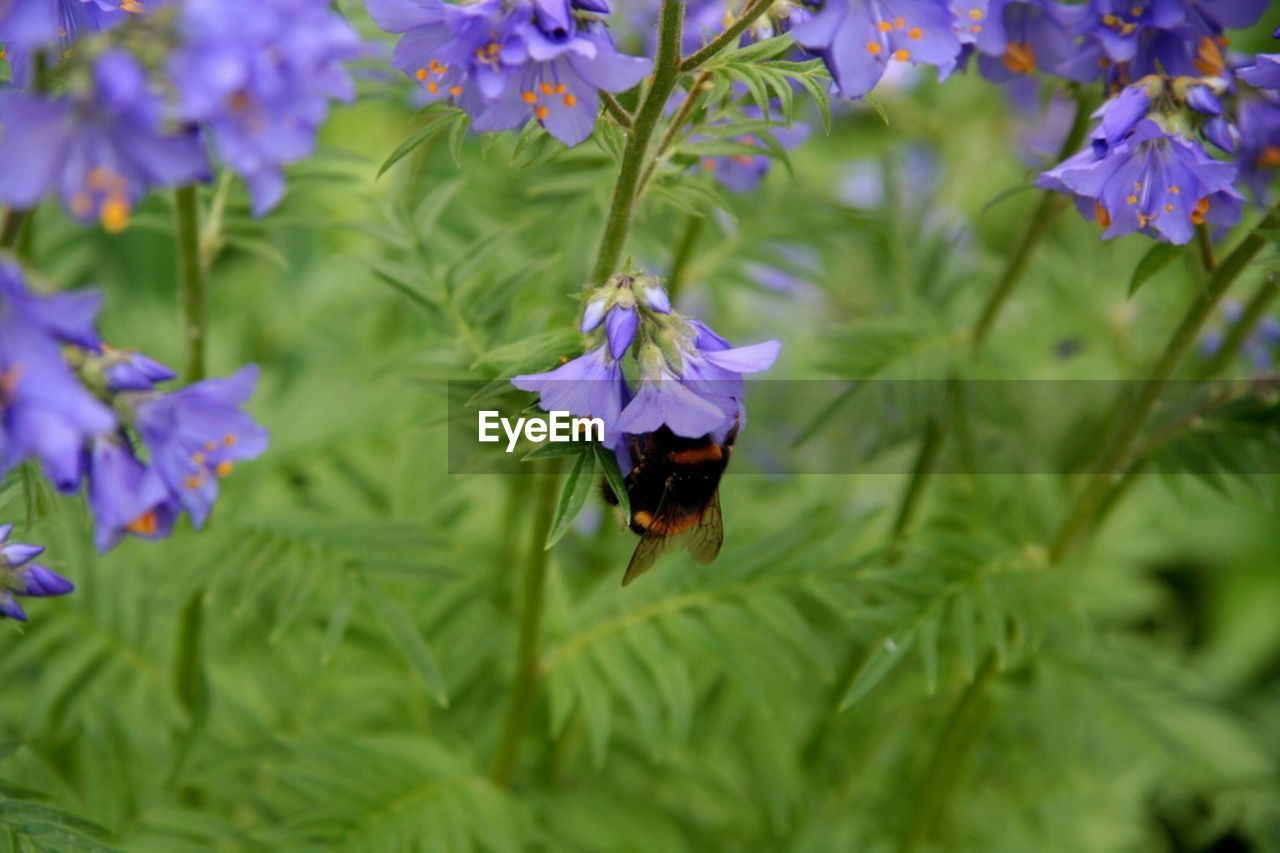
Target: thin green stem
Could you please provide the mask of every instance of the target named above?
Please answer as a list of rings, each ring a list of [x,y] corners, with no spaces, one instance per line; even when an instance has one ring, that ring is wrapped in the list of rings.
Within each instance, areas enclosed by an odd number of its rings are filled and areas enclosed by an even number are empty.
[[[1219,375],[1225,372],[1239,352],[1247,339],[1258,326],[1272,303],[1280,292],[1277,276],[1273,274],[1266,279],[1247,305],[1239,320],[1231,327],[1214,356],[1203,364],[1197,375],[1203,379]]]
[[[925,431],[907,488],[903,495],[891,532],[893,542],[899,542],[911,527],[927,488],[928,482],[936,465],[945,434],[942,428],[935,419],[930,418],[926,424]]]
[[[710,72],[704,72],[696,78],[683,102],[673,117],[653,156],[649,161],[642,175],[639,186],[639,193],[642,194],[647,187],[661,159],[674,143],[675,139],[688,120],[700,100],[710,76]]]
[[[994,655],[988,655],[974,679],[965,689],[950,712],[932,754],[924,779],[924,784],[898,845],[898,853],[912,853],[928,840],[940,817],[974,741],[974,735],[987,707],[985,692],[997,673],[997,662]]]
[[[550,465],[540,478],[534,509],[535,514],[526,557],[522,608],[520,617],[517,652],[517,670],[503,729],[492,767],[491,777],[498,786],[509,787],[514,776],[520,743],[533,707],[539,675],[539,648],[548,558],[545,542],[553,520],[558,487],[555,465]]]
[[[1198,249],[1200,256],[1202,268],[1206,274],[1211,274],[1216,268],[1217,262],[1210,232],[1206,225],[1200,224],[1195,228]]]
[[[641,177],[644,173],[651,140],[662,116],[665,105],[678,80],[680,72],[680,55],[685,8],[684,0],[664,0],[661,10],[659,40],[655,70],[651,82],[633,122],[624,152],[597,258],[591,278],[593,284],[602,283],[616,271],[631,227]]]
[[[767,12],[772,5],[773,0],[754,0],[743,12],[738,19],[713,40],[680,63],[679,70],[687,73],[696,70],[725,48],[735,43],[739,37],[759,18]]]
[[[208,318],[208,299],[206,273],[202,260],[197,190],[194,185],[188,185],[175,191],[175,221],[180,271],[182,324],[186,350],[186,377],[189,382],[200,381],[206,374],[206,338]]]
[[[688,218],[682,235],[673,254],[666,281],[668,294],[671,300],[675,301],[687,275],[690,263],[706,222],[706,217],[692,212]]]
[[[628,129],[633,126],[633,117],[611,93],[601,90],[599,95],[607,113],[622,127]]]
[[[1021,279],[1034,252],[1065,204],[1065,199],[1052,191],[1044,191],[1040,201],[1013,253],[1009,258],[1001,275],[983,307],[973,330],[971,341],[975,349],[981,348],[1008,299]],[[1061,147],[1057,161],[1062,161],[1079,147],[1084,137],[1090,112],[1088,100],[1082,94],[1077,96],[1077,106],[1072,125]]]
[[[1119,402],[1104,452],[1099,458],[1097,468],[1070,508],[1050,547],[1050,562],[1056,564],[1069,554],[1078,538],[1090,525],[1117,477],[1129,463],[1132,449],[1152,413],[1163,390],[1188,351],[1193,347],[1211,313],[1240,275],[1265,245],[1267,239],[1260,233],[1280,225],[1280,212],[1272,211],[1213,272],[1204,291],[1198,294],[1170,339],[1148,378],[1142,383],[1134,400],[1124,399]]]

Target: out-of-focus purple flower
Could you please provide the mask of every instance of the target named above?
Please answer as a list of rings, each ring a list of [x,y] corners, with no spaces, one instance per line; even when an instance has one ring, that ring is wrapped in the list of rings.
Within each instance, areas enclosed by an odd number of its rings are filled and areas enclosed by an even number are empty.
[[[112,50],[101,56],[94,65],[92,91],[54,98],[11,90],[0,92],[0,200],[19,208],[33,208],[45,194],[56,193],[74,216],[82,220],[97,219],[108,232],[118,232],[127,225],[133,207],[154,187],[174,186],[209,177],[203,149],[194,130],[170,128],[165,120],[163,99],[148,82],[141,66],[127,52]]]
[[[1256,328],[1241,344],[1240,353],[1257,373],[1268,372],[1275,368],[1280,350],[1280,322],[1272,315],[1263,318]],[[1222,324],[1210,327],[1201,337],[1199,345],[1201,356],[1207,360],[1217,355],[1226,339],[1226,331],[1224,327],[1238,323],[1243,315],[1243,309],[1239,302],[1231,300],[1224,303],[1221,310]]]
[[[14,82],[21,87],[27,85],[30,79],[34,56],[38,50],[57,44],[64,49],[82,35],[103,30],[125,17],[125,13],[141,13],[144,8],[139,0],[5,0],[0,0],[0,46],[0,56],[7,56],[14,74]]]
[[[90,451],[88,478],[89,505],[95,520],[95,546],[100,553],[111,550],[127,533],[148,539],[160,539],[169,536],[181,508],[154,468],[147,468],[138,460],[124,438],[119,435],[103,435],[96,438]]]
[[[1058,5],[1047,0],[991,0],[989,5],[971,0],[952,0],[951,8],[958,34],[962,41],[973,44],[979,55],[979,68],[985,78],[998,82],[1005,82],[1020,76],[1029,76],[1041,71],[1051,74],[1060,74],[1077,49],[1077,38],[1072,34],[1064,12]],[[1097,75],[1095,70],[1085,80]]]
[[[942,78],[954,69],[962,47],[960,39],[952,28],[952,15],[943,0],[829,0],[817,14],[791,31],[799,44],[819,54],[825,62],[841,94],[851,98],[861,97],[875,87],[892,61],[934,65]]]
[[[1208,222],[1227,226],[1239,219],[1241,198],[1232,186],[1237,172],[1235,165],[1211,159],[1197,143],[1181,135],[1167,133],[1152,119],[1142,119],[1133,131],[1116,145],[1093,145],[1042,175],[1037,186],[1074,194],[1086,216],[1091,212],[1104,228],[1104,240],[1139,230],[1173,243],[1187,243],[1194,234],[1194,226]]]
[[[1240,68],[1237,72],[1238,77],[1253,86],[1265,89],[1280,89],[1280,54],[1259,54],[1252,65]]]
[[[73,584],[47,568],[31,561],[45,551],[43,547],[8,541],[12,531],[12,524],[0,525],[0,616],[24,622],[27,616],[15,597],[48,597],[64,595],[74,591]]]
[[[1272,188],[1277,170],[1280,170],[1280,96],[1267,92],[1259,92],[1247,97],[1242,95],[1239,103],[1236,126],[1239,136],[1235,153],[1240,172],[1240,182],[1249,189],[1259,203],[1269,203],[1272,197]]]
[[[500,131],[518,127],[532,117],[565,144],[575,145],[589,137],[599,113],[599,91],[620,92],[632,87],[648,74],[652,66],[649,60],[620,54],[601,27],[580,22],[574,8],[598,11],[600,4],[576,7],[565,0],[522,0],[513,4],[492,0],[457,6],[436,0],[366,0],[371,14],[385,31],[403,33],[392,62],[426,89],[429,100],[450,100],[473,117],[475,130]]]
[[[135,405],[137,430],[150,455],[151,464],[172,497],[191,514],[193,526],[199,529],[207,519],[218,494],[218,480],[231,472],[237,462],[255,458],[264,452],[268,443],[268,433],[240,408],[252,395],[258,376],[258,368],[251,364],[228,378],[204,380],[177,391],[143,396]]]
[[[43,297],[30,293],[17,267],[0,260],[0,476],[26,458],[39,458],[48,477],[61,491],[74,491],[80,483],[83,466],[83,447],[92,436],[112,430],[117,423],[112,411],[81,387],[63,360],[63,344],[96,347],[98,343],[93,321],[99,307],[98,295],[91,293]]]
[[[704,158],[701,162],[702,167],[711,172],[721,184],[734,193],[747,194],[757,189],[773,165],[773,158],[765,154],[738,153]],[[778,144],[787,149],[797,146],[807,139],[811,131],[808,123],[798,122],[788,127],[778,127],[770,131]],[[747,133],[732,140],[750,147],[761,148],[763,143],[754,135]],[[762,114],[757,107],[749,107],[743,110],[747,117],[762,118]]]
[[[326,0],[184,0],[179,17],[180,44],[168,63],[178,94],[180,116],[185,120],[205,125],[221,158],[249,184],[255,216],[264,214],[278,203],[286,190],[282,167],[310,154],[332,99],[350,101],[355,95],[354,83],[342,63],[357,56],[361,45],[354,31]]]
[[[102,351],[106,364],[104,372],[110,392],[134,391],[139,392],[153,391],[158,383],[170,381],[177,378],[177,374],[168,367],[145,355],[134,351],[117,350],[103,345]]]

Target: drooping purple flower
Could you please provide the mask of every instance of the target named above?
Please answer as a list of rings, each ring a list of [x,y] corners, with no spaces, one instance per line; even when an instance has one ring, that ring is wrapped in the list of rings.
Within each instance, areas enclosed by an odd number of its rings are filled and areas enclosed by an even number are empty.
[[[43,547],[8,541],[12,531],[12,524],[0,525],[0,616],[20,621],[26,621],[26,614],[15,597],[47,597],[64,595],[73,591],[73,584],[42,565],[30,562],[44,551]]]
[[[1041,175],[1038,186],[1074,194],[1087,216],[1090,211],[1104,228],[1104,240],[1139,230],[1173,243],[1187,243],[1194,234],[1194,226],[1208,222],[1229,225],[1239,218],[1241,198],[1232,186],[1238,169],[1232,164],[1214,160],[1194,141],[1179,134],[1166,133],[1154,120],[1144,118],[1124,140],[1111,146],[1096,144]]]
[[[355,96],[354,82],[341,63],[358,55],[361,42],[346,21],[332,10],[329,0],[187,0],[180,6],[180,44],[168,64],[177,91],[181,118],[205,125],[222,160],[246,180],[252,194],[254,215],[264,214],[279,202],[286,190],[282,167],[310,154],[333,99],[349,101]]]
[[[168,367],[145,355],[137,352],[117,350],[103,345],[103,356],[107,362],[105,373],[109,390],[113,392],[133,391],[138,392],[154,391],[156,384],[170,381],[177,378],[177,374]]]
[[[961,41],[952,28],[952,15],[943,0],[829,0],[817,14],[791,31],[799,44],[819,54],[825,62],[840,92],[846,97],[857,98],[871,91],[884,74],[891,61],[918,63],[935,66],[943,78],[954,68],[961,50]]]
[[[125,438],[117,434],[97,436],[91,449],[88,473],[89,505],[95,520],[95,546],[100,553],[111,550],[127,533],[148,539],[160,539],[169,536],[181,508],[154,468],[147,468],[137,459]]]
[[[83,467],[83,449],[90,437],[116,428],[114,414],[80,385],[63,361],[63,344],[94,348],[99,344],[93,324],[100,302],[95,292],[44,297],[29,292],[17,266],[0,260],[0,476],[26,458],[39,458],[48,477],[61,491],[74,491],[80,483]]]
[[[0,200],[19,208],[33,208],[46,193],[57,193],[70,213],[81,220],[97,219],[106,230],[116,233],[126,227],[133,207],[153,188],[180,185],[209,177],[204,153],[195,130],[170,128],[164,117],[164,102],[134,58],[123,51],[111,50],[93,64],[92,90],[55,98],[12,90],[0,92]]]
[[[258,376],[258,367],[250,364],[228,378],[204,380],[177,391],[144,396],[135,405],[137,430],[149,453],[151,464],[172,497],[191,514],[193,526],[199,529],[207,519],[218,494],[218,480],[231,472],[237,462],[253,459],[265,452],[269,434],[240,408],[252,395]]]
[[[536,374],[525,374],[514,377],[511,382],[516,388],[538,394],[540,398],[539,406],[546,411],[564,411],[579,417],[600,417],[606,425],[605,444],[611,447],[617,442],[616,421],[629,395],[619,362],[609,355],[606,346],[601,346],[548,372]]]

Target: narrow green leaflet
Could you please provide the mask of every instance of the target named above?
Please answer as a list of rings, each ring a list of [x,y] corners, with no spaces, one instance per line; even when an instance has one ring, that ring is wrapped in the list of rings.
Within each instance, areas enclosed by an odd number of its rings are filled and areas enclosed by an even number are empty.
[[[593,490],[595,471],[595,455],[588,447],[584,447],[578,456],[563,485],[551,527],[544,546],[549,550],[565,534],[580,511]]]

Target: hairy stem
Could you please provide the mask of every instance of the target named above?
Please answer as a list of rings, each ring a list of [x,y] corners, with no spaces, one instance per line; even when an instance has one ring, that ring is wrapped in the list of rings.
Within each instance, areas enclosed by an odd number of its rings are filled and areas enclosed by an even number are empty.
[[[659,40],[655,70],[651,82],[633,122],[624,152],[591,282],[599,285],[616,271],[631,227],[641,177],[645,170],[649,147],[667,101],[675,87],[680,73],[680,56],[685,8],[684,0],[664,0],[661,10]]]
[[[633,117],[611,93],[601,90],[599,95],[607,113],[622,127],[628,129],[633,126]]]
[[[1193,347],[1211,313],[1243,271],[1265,245],[1266,239],[1260,232],[1280,226],[1280,212],[1273,211],[1213,272],[1204,291],[1198,294],[1170,339],[1150,375],[1140,387],[1135,398],[1121,400],[1118,404],[1109,437],[1095,471],[1071,506],[1051,545],[1050,558],[1055,565],[1068,555],[1077,540],[1090,525],[1117,476],[1127,465],[1133,447],[1154,409],[1161,393],[1188,351]]]
[[[517,653],[517,672],[503,729],[492,767],[491,777],[498,786],[509,787],[514,775],[520,742],[533,706],[539,674],[539,644],[545,589],[548,555],[545,543],[553,519],[558,488],[558,478],[555,474],[556,465],[552,464],[539,478],[534,510],[535,514],[526,558],[522,607],[520,617]]]
[[[759,18],[771,7],[773,0],[753,0],[734,23],[727,28],[718,36],[702,48],[680,63],[679,71],[688,72],[696,70],[725,48],[732,44]]]
[[[206,339],[208,316],[208,299],[206,273],[202,260],[197,191],[195,185],[188,185],[175,191],[175,222],[180,271],[182,326],[186,349],[186,377],[189,382],[199,381],[206,376]]]
[[[709,72],[704,72],[696,78],[687,96],[673,117],[653,156],[649,161],[642,175],[639,186],[639,192],[643,193],[663,155],[669,150],[675,139],[693,112],[706,88],[706,84],[711,76]]]

